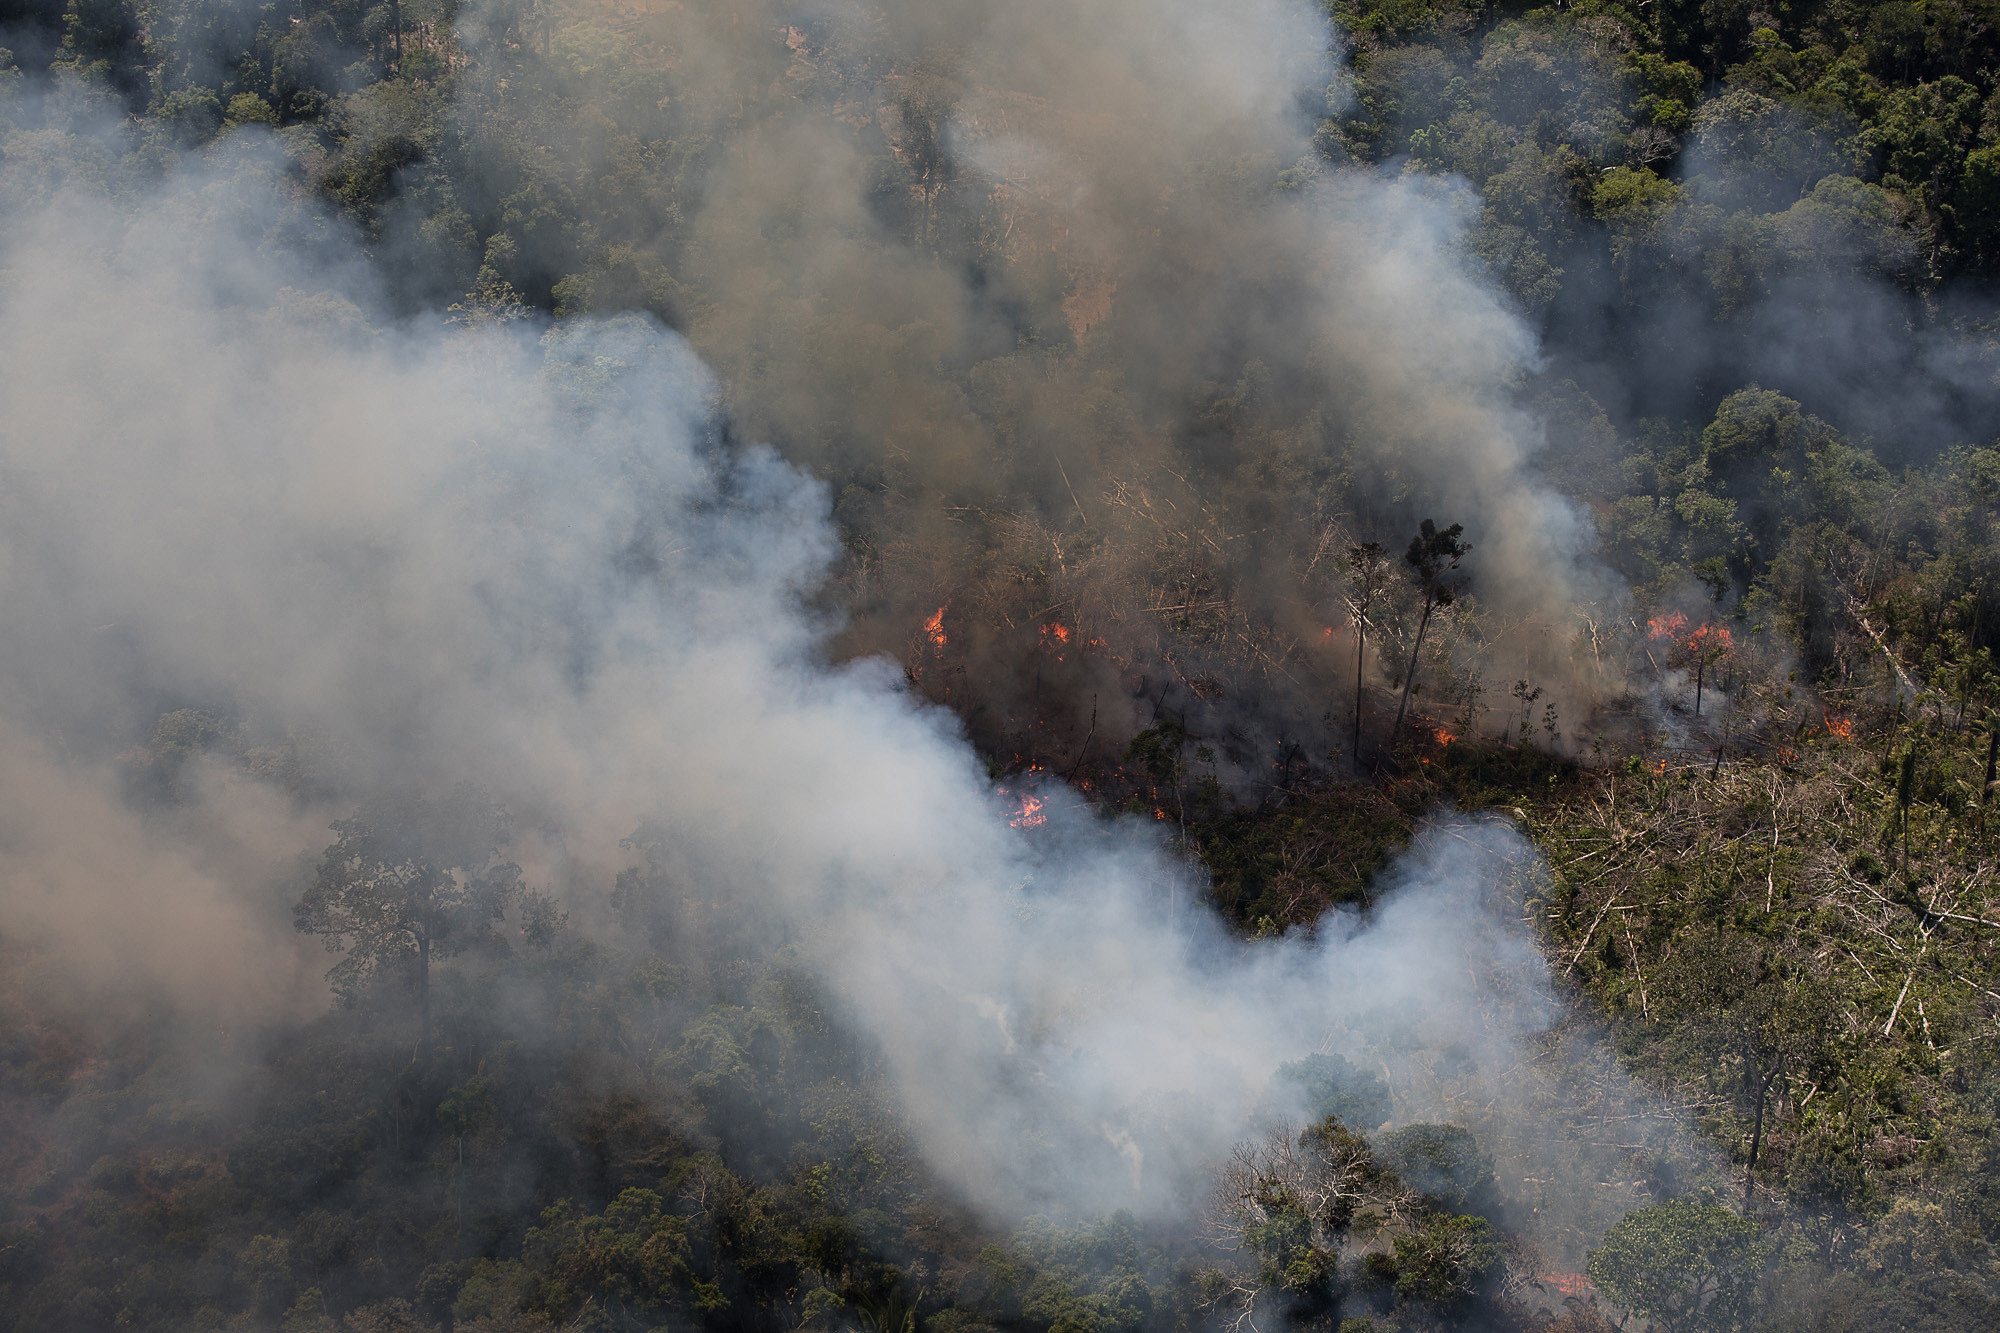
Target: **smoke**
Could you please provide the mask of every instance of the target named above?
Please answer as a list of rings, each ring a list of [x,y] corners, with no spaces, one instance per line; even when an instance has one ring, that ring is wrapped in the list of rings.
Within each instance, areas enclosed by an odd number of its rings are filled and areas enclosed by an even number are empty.
[[[1399,553],[1422,518],[1465,523],[1488,673],[1526,674],[1567,692],[1592,673],[1570,660],[1578,606],[1610,596],[1588,520],[1536,476],[1544,428],[1521,404],[1538,356],[1531,331],[1466,259],[1477,202],[1459,186],[1335,166],[1314,151],[1314,133],[1346,96],[1337,41],[1318,7],[1278,0],[1248,4],[748,5],[699,0],[637,15],[591,4],[536,21],[499,2],[465,19],[460,38],[477,57],[453,87],[478,158],[454,176],[455,200],[478,214],[502,200],[556,199],[583,221],[568,231],[519,201],[485,248],[489,272],[566,310],[651,309],[672,319],[715,370],[737,426],[830,481],[845,545],[834,594],[850,615],[837,651],[902,657],[932,699],[951,703],[986,749],[1010,761],[1102,762],[1162,715],[1218,740],[1230,762],[1264,771],[1283,740],[1327,752],[1326,701],[1353,668],[1323,630],[1344,625],[1340,558],[1351,541],[1380,540]],[[443,215],[435,185],[408,195],[391,230]],[[917,628],[943,605],[949,643],[936,661]],[[1075,629],[1079,647],[1057,663],[1041,627]],[[1368,667],[1369,683],[1390,686],[1400,660]]]
[[[281,794],[255,785],[206,791],[202,803],[202,835],[198,841],[154,837],[97,774],[66,761],[33,733],[13,729],[19,717],[10,713],[0,769],[0,885],[0,936],[16,948],[8,967],[31,986],[45,1009],[78,1018],[109,1018],[114,1027],[164,1000],[183,1019],[215,1032],[259,1015],[270,1020],[303,1014],[315,1002],[317,970],[283,929],[277,899],[290,880],[291,861],[320,830],[292,813]]]
[[[1987,441],[2000,429],[2000,382],[1993,374],[1990,279],[1965,273],[1927,293],[1920,277],[1938,243],[1899,212],[1898,196],[1872,182],[1871,158],[1885,151],[1849,135],[1852,125],[1812,125],[1797,109],[1738,87],[1706,103],[1675,173],[1679,188],[1669,205],[1610,212],[1614,275],[1580,253],[1547,333],[1550,358],[1578,378],[1621,425],[1640,425],[1647,417],[1705,421],[1724,396],[1753,383],[1782,392],[1873,448],[1887,465],[1923,464],[1951,446]]]
[[[647,318],[447,325],[391,319],[352,238],[299,197],[269,141],[241,134],[154,182],[57,117],[5,161],[0,259],[0,507],[0,794],[0,931],[71,963],[84,993],[239,1022],[310,1002],[322,958],[286,940],[286,912],[329,821],[366,799],[472,781],[513,814],[513,857],[587,923],[631,853],[618,845],[643,823],[659,830],[665,877],[807,964],[881,1059],[935,1171],[990,1210],[1178,1210],[1261,1103],[1278,1065],[1320,1049],[1388,1075],[1406,1119],[1442,1113],[1437,1053],[1448,1050],[1458,1088],[1509,1067],[1556,1012],[1541,956],[1511,915],[1530,853],[1505,824],[1440,823],[1403,860],[1373,918],[1333,915],[1313,935],[1244,944],[1224,932],[1149,824],[1103,818],[1051,786],[1042,825],[1023,828],[950,713],[914,699],[893,663],[829,658],[833,622],[813,599],[839,548],[824,485],[723,428],[717,384],[683,340]],[[202,728],[228,730],[243,765],[205,760]]]

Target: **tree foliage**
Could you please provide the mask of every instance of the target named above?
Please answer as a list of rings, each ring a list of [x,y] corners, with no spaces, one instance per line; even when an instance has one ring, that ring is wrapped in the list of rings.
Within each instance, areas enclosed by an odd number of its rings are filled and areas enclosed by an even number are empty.
[[[1635,1211],[1612,1227],[1601,1246],[1591,1251],[1586,1268],[1592,1281],[1627,1308],[1672,1330],[1733,1329],[1745,1315],[1768,1254],[1754,1223],[1718,1205],[1691,1200],[1679,1200]]]
[[[352,1003],[377,982],[389,981],[413,987],[418,999],[424,1041],[428,1041],[431,965],[463,948],[492,926],[522,891],[519,867],[501,858],[507,829],[502,811],[473,788],[465,785],[440,800],[414,794],[378,800],[331,826],[338,839],[325,851],[314,879],[294,910],[298,930],[322,937],[328,950],[344,955],[327,974],[336,994]]]

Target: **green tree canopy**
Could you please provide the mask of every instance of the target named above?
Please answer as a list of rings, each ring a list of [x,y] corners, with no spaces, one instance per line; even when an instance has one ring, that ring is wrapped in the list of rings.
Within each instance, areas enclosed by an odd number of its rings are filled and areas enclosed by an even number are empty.
[[[441,800],[417,795],[375,800],[331,826],[338,837],[324,854],[314,880],[295,908],[294,923],[301,932],[322,936],[329,951],[345,954],[327,975],[337,995],[350,1003],[378,981],[395,978],[414,986],[418,997],[423,1046],[429,1035],[429,972],[432,959],[450,956],[501,917],[509,901],[520,894],[520,869],[500,855],[507,834],[505,814],[471,786],[461,786]]]
[[[1612,1227],[1601,1245],[1589,1252],[1585,1269],[1592,1282],[1619,1304],[1674,1331],[1731,1329],[1746,1309],[1769,1252],[1754,1223],[1719,1205],[1684,1199],[1631,1212]]]

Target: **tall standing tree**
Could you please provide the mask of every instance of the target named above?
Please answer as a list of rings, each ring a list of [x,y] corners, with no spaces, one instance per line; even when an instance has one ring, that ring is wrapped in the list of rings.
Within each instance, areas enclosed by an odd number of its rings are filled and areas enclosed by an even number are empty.
[[[1696,671],[1695,717],[1701,716],[1703,693],[1705,678],[1714,673],[1734,652],[1733,638],[1727,627],[1716,624],[1705,624],[1695,630],[1684,643],[1684,650]]]
[[[1907,882],[1909,867],[1909,816],[1914,797],[1915,778],[1918,760],[1917,742],[1912,741],[1903,748],[1899,758],[1895,798],[1900,827],[1901,857],[1901,874]]]
[[[1589,1251],[1585,1270],[1594,1284],[1632,1312],[1672,1333],[1732,1329],[1748,1311],[1770,1251],[1755,1223],[1719,1205],[1694,1199],[1681,1199],[1636,1210],[1611,1227],[1600,1246]]]
[[[1370,542],[1348,548],[1347,558],[1351,576],[1348,604],[1355,625],[1356,645],[1356,675],[1351,754],[1355,763],[1359,762],[1362,732],[1365,635],[1372,606],[1386,585],[1389,561],[1380,542]]]
[[[1982,809],[1988,804],[1996,781],[1996,775],[2000,773],[2000,712],[1988,710],[1985,720],[1985,728],[1988,733],[1988,745],[1979,803]]]
[[[428,1054],[431,1027],[430,974],[432,962],[457,952],[503,915],[508,902],[520,893],[520,868],[501,856],[507,833],[504,812],[467,786],[440,800],[421,797],[376,800],[331,826],[338,838],[323,855],[316,877],[294,910],[298,930],[323,937],[328,951],[344,954],[327,975],[337,995],[350,1003],[377,982],[399,979],[415,989],[419,1015],[418,1059]]]
[[[1405,674],[1401,700],[1392,733],[1392,739],[1401,735],[1423,641],[1435,609],[1452,604],[1460,588],[1450,577],[1473,547],[1461,540],[1463,527],[1456,523],[1440,531],[1431,519],[1425,519],[1406,552],[1405,560],[1417,574],[1424,601],[1418,631],[1413,646],[1409,667]]]
[[[1659,1003],[1680,1029],[1694,1036],[1714,1057],[1717,1071],[1732,1070],[1740,1105],[1752,1123],[1744,1177],[1746,1207],[1754,1197],[1755,1174],[1767,1136],[1779,1080],[1789,1075],[1826,1077],[1831,1035],[1838,1030],[1840,1008],[1834,987],[1804,959],[1789,956],[1776,945],[1719,931],[1685,942],[1658,980]]]

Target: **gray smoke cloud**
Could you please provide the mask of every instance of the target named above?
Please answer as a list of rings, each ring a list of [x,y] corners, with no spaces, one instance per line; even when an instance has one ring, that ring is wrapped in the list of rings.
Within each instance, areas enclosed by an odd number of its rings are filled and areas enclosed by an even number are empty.
[[[1388,1075],[1410,1120],[1449,1113],[1433,1067],[1450,1050],[1455,1094],[1511,1066],[1557,1012],[1541,956],[1511,911],[1531,854],[1505,824],[1441,823],[1405,857],[1373,918],[1330,916],[1315,936],[1245,943],[1228,936],[1149,824],[1101,818],[1052,785],[1041,826],[1024,827],[949,713],[916,700],[891,662],[829,660],[830,621],[812,599],[837,549],[825,487],[770,451],[725,438],[716,382],[683,340],[647,318],[447,326],[388,318],[353,242],[299,197],[269,143],[242,135],[155,181],[117,166],[107,142],[57,122],[9,143],[0,182],[0,508],[0,795],[0,931],[67,971],[81,1003],[165,1004],[212,1027],[320,1004],[324,955],[288,935],[300,866],[328,843],[327,822],[367,796],[475,781],[516,815],[512,855],[586,923],[631,852],[618,844],[649,819],[664,831],[670,872],[747,928],[793,948],[883,1060],[938,1174],[990,1210],[1180,1209],[1257,1108],[1279,1063],[1325,1049]],[[160,713],[194,705],[232,717],[264,768],[186,762],[170,812],[128,798],[132,749]]]
[[[1681,191],[1670,205],[1611,219],[1619,281],[1608,272],[1573,271],[1549,327],[1554,354],[1628,430],[1651,418],[1707,418],[1722,397],[1751,383],[1782,392],[1869,446],[1891,467],[1927,462],[1949,447],[1990,440],[2000,428],[2000,385],[1985,311],[1991,292],[1978,276],[1964,274],[1931,290],[1915,276],[1934,258],[1867,161],[1870,152],[1749,88],[1734,88],[1705,104],[1672,175]]]
[[[460,29],[477,62],[454,85],[468,136],[522,123],[486,146],[493,197],[569,200],[589,229],[561,237],[520,210],[488,262],[528,287],[568,268],[556,296],[568,309],[666,308],[716,372],[739,426],[834,482],[850,551],[838,577],[849,620],[840,651],[908,654],[917,624],[945,603],[961,630],[943,664],[921,686],[960,710],[994,749],[1018,744],[1026,715],[1069,723],[1064,766],[1099,705],[1098,746],[1115,748],[1167,708],[1211,735],[1240,730],[1239,761],[1266,770],[1277,732],[1326,753],[1315,726],[1351,659],[1321,638],[1343,623],[1339,558],[1349,541],[1381,538],[1398,554],[1422,517],[1467,525],[1489,679],[1526,674],[1579,703],[1596,674],[1572,653],[1579,607],[1611,597],[1588,519],[1535,474],[1545,432],[1519,393],[1539,361],[1532,332],[1464,254],[1478,204],[1461,185],[1334,166],[1313,150],[1315,124],[1346,97],[1337,41],[1321,8],[1298,2],[754,5],[695,0],[641,12],[583,3],[536,27],[506,3],[478,6]],[[1038,670],[1036,627],[1053,617],[1104,643],[1099,669]],[[640,199],[635,160],[680,162],[661,198]],[[1371,684],[1395,684],[1408,648],[1366,668]]]

